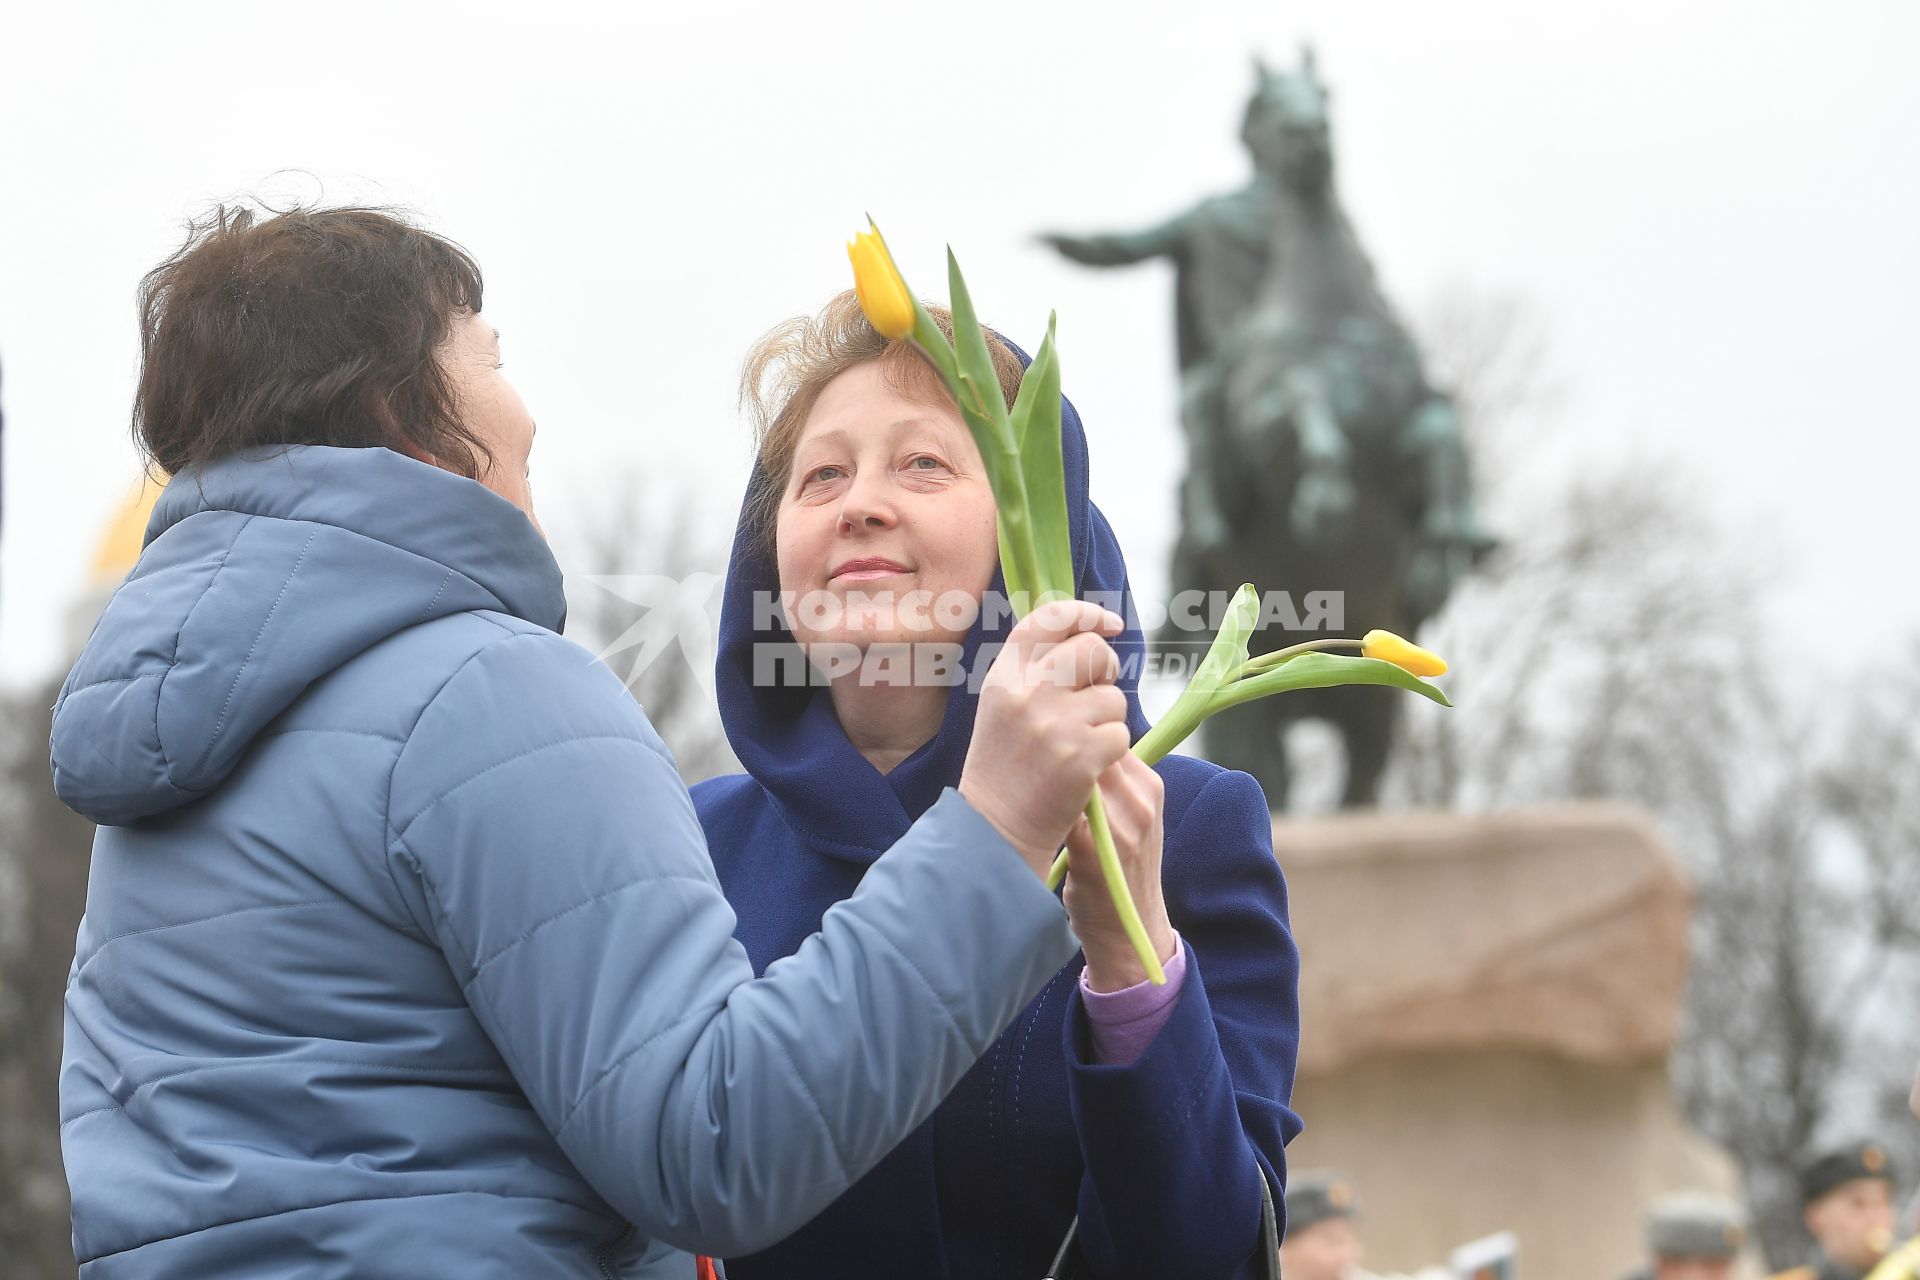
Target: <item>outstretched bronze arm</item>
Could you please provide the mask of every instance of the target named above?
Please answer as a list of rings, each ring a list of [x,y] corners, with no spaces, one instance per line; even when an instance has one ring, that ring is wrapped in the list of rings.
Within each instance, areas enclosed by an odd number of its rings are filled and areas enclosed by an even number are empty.
[[[1184,243],[1187,219],[1183,216],[1138,232],[1078,236],[1059,232],[1043,232],[1037,238],[1071,260],[1086,265],[1102,267],[1132,265],[1152,258],[1176,254]]]

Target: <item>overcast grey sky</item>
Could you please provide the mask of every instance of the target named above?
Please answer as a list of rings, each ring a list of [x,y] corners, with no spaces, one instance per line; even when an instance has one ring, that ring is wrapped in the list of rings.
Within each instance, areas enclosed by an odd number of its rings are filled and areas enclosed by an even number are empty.
[[[1920,629],[1911,571],[1911,488],[1920,473],[1911,314],[1920,271],[1920,9],[1902,0],[1822,4],[1100,4],[611,6],[552,0],[546,4],[15,5],[0,28],[0,342],[7,419],[0,678],[12,683],[62,666],[61,625],[104,522],[136,475],[125,419],[135,364],[134,286],[209,201],[253,190],[406,203],[477,254],[512,376],[541,424],[535,495],[570,573],[648,570],[568,561],[569,510],[625,467],[649,477],[635,502],[699,495],[716,544],[728,537],[748,451],[733,405],[738,359],[760,331],[845,286],[844,240],[872,210],[922,293],[942,294],[941,246],[956,245],[987,320],[1031,342],[1057,307],[1065,381],[1093,436],[1094,494],[1113,515],[1141,588],[1162,586],[1180,455],[1166,270],[1087,273],[1032,246],[1034,229],[1138,226],[1245,178],[1236,132],[1254,51],[1285,62],[1310,38],[1333,90],[1340,189],[1391,295],[1412,314],[1451,287],[1523,299],[1544,324],[1566,396],[1557,421],[1596,456],[1633,452],[1690,466],[1733,529],[1781,550],[1778,604],[1805,634]]]

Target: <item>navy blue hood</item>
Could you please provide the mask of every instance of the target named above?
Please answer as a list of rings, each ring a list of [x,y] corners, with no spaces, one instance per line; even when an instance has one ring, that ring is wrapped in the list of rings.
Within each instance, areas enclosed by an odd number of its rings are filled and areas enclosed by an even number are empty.
[[[777,568],[750,523],[743,501],[724,590],[716,675],[718,707],[732,749],[748,773],[764,787],[790,827],[805,841],[827,855],[868,864],[896,842],[945,789],[958,783],[972,734],[978,696],[963,683],[953,689],[937,735],[884,776],[855,749],[840,726],[827,689],[774,684],[755,686],[755,646],[793,642],[792,634],[782,624],[755,630],[755,594],[779,592]],[[1138,699],[1137,681],[1144,644],[1133,605],[1124,558],[1108,521],[1090,499],[1088,449],[1084,429],[1073,404],[1062,397],[1062,445],[1076,594],[1119,609],[1129,625],[1114,646],[1123,659],[1121,685],[1128,695],[1130,725],[1136,740],[1148,726]],[[981,612],[963,646],[965,669],[971,671],[981,646],[1003,642],[1011,625]],[[1005,583],[997,568],[989,590],[1004,593]],[[762,474],[757,461],[747,491],[754,493]],[[1030,358],[1014,346],[1024,365]]]

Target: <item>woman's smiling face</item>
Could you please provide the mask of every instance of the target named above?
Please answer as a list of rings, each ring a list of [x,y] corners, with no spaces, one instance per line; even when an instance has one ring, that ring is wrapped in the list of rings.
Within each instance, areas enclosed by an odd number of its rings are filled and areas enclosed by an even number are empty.
[[[795,637],[805,643],[846,642],[863,649],[874,642],[956,642],[964,638],[972,619],[954,606],[963,599],[978,604],[998,562],[995,502],[978,451],[957,409],[944,400],[909,398],[896,389],[882,364],[867,361],[840,373],[822,388],[801,430],[777,514],[776,557],[781,591],[804,604],[788,614]],[[818,591],[815,601],[832,607],[809,608],[803,601]]]

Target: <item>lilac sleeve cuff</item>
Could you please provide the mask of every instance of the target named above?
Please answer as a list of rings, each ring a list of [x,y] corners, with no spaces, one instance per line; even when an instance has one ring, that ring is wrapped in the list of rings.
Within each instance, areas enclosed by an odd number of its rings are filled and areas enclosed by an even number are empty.
[[[1176,935],[1173,957],[1163,966],[1167,982],[1159,987],[1147,981],[1114,992],[1100,993],[1090,987],[1084,968],[1080,977],[1080,993],[1087,1015],[1095,1061],[1101,1065],[1130,1066],[1137,1061],[1169,1018],[1184,981],[1187,966],[1185,948]]]

